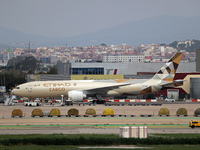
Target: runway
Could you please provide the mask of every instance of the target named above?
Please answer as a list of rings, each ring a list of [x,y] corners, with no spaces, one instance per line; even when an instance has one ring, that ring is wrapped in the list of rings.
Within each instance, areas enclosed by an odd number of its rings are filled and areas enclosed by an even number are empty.
[[[95,126],[59,126],[61,125],[54,126],[48,125],[50,126],[23,126],[20,125],[16,126],[1,126],[0,129],[0,134],[118,134],[120,133],[119,129],[120,125],[116,126],[99,126],[101,127]],[[147,125],[148,134],[149,133],[168,133],[166,134],[175,133],[200,133],[200,128],[196,128],[192,129],[187,126],[183,125],[176,125],[178,126],[168,125],[163,126],[161,125]]]

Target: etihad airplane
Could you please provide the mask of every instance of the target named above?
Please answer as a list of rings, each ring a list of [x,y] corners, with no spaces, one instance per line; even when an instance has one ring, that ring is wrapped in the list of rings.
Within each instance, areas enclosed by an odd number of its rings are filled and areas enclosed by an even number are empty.
[[[69,100],[71,100],[74,102],[80,102],[89,97],[94,97],[98,100],[101,100],[106,97],[125,96],[149,94],[168,88],[173,88],[179,86],[183,84],[183,80],[173,80],[178,67],[180,61],[183,54],[178,52],[150,79],[130,79],[108,80],[74,80],[52,81],[40,81],[28,82],[17,86],[16,88],[12,90],[12,94],[19,96],[26,97],[30,99],[35,98],[47,98],[47,97],[51,98],[65,97]]]

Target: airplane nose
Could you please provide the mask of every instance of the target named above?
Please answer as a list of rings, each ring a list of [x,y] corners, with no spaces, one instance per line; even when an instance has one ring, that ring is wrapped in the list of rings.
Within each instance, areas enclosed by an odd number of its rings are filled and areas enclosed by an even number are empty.
[[[20,87],[18,86],[14,88],[11,92],[11,93],[15,95],[19,95],[20,91]]]
[[[14,89],[10,92],[15,95],[16,95],[16,89]]]
[[[10,92],[14,95],[19,95],[20,91],[18,89],[14,89]]]

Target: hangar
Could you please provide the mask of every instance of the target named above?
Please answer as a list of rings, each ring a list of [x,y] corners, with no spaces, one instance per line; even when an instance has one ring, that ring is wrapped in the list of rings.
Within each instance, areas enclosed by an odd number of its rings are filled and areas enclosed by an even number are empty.
[[[163,90],[155,93],[155,97],[164,97],[173,98],[178,100],[179,99],[191,99],[200,98],[200,73],[194,72],[192,73],[176,73],[175,78],[175,80],[181,79],[185,81],[184,82],[183,85],[178,88],[175,88]]]

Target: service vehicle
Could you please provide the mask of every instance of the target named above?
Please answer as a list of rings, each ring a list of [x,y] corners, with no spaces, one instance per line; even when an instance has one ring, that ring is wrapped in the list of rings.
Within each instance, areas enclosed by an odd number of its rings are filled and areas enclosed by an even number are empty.
[[[50,101],[50,104],[60,104],[61,102],[61,100],[56,100],[54,99]]]
[[[24,106],[41,106],[41,102],[37,102],[29,101],[24,101]]]
[[[189,127],[193,128],[196,127],[200,127],[200,121],[192,120],[189,122]]]

